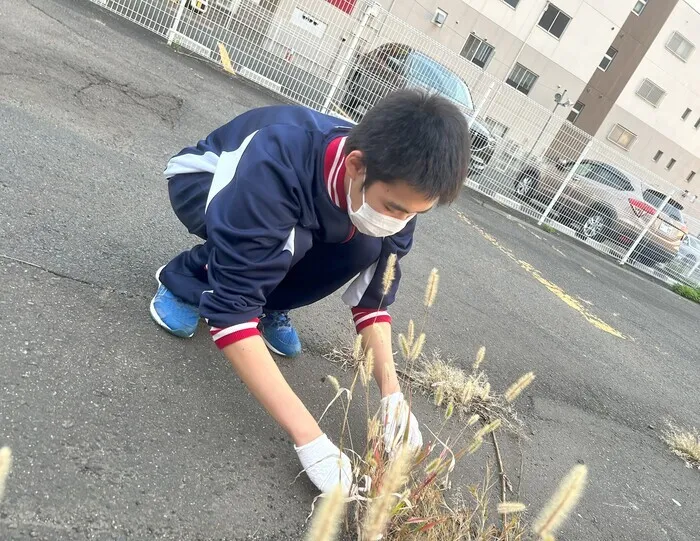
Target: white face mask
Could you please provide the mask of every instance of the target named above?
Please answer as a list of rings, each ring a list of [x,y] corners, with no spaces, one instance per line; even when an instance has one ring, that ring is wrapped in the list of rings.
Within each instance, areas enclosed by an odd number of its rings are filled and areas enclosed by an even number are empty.
[[[347,196],[348,214],[352,223],[356,227],[359,232],[369,236],[378,237],[387,237],[395,234],[402,230],[415,215],[413,213],[404,220],[400,220],[396,218],[382,214],[371,207],[365,200],[364,187],[362,191],[362,204],[357,211],[353,211],[350,195],[352,187],[352,179],[350,183]]]

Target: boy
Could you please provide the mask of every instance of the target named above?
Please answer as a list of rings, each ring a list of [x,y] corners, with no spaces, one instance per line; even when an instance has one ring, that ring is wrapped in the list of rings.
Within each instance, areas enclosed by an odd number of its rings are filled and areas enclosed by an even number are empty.
[[[201,316],[208,322],[212,337],[257,400],[291,437],[303,468],[317,488],[326,493],[340,483],[347,494],[353,478],[349,458],[324,435],[315,420],[284,379],[268,351],[295,357],[302,348],[288,314],[289,310],[318,301],[352,280],[342,299],[349,305],[365,348],[373,348],[375,358],[374,375],[381,392],[382,417],[388,449],[408,429],[408,444],[417,448],[423,444],[418,425],[401,392],[392,357],[390,317],[385,308],[394,300],[400,277],[397,262],[392,288],[384,295],[382,279],[390,254],[402,257],[410,250],[417,215],[455,199],[466,175],[469,159],[469,134],[467,122],[456,106],[442,97],[406,89],[389,95],[372,109],[357,126],[299,106],[276,106],[247,111],[171,159],[165,171],[171,203],[179,220],[204,242],[176,257],[156,273],[160,285],[150,307],[152,318],[172,335],[191,338]]]

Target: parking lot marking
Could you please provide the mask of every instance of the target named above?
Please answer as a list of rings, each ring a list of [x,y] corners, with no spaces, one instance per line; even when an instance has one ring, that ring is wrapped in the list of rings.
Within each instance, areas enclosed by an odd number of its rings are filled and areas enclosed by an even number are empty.
[[[627,339],[622,333],[586,309],[580,301],[565,292],[562,288],[543,277],[540,271],[527,262],[519,259],[507,248],[501,245],[496,238],[474,223],[462,213],[457,211],[458,216],[467,224],[477,231],[487,240],[500,251],[524,270],[545,287],[563,302],[581,314],[590,324],[599,329],[618,338]]]
[[[553,245],[552,244],[552,248],[558,253],[564,257],[567,257],[566,254],[565,254],[555,246]]]
[[[223,43],[219,42],[218,45],[222,65],[227,72],[231,74],[235,74],[236,73],[232,65],[227,49]]]

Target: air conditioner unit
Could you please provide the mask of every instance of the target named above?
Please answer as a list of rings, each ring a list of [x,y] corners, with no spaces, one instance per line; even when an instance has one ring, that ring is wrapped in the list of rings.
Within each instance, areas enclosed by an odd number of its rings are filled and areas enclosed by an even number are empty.
[[[436,26],[441,27],[443,26],[446,20],[448,13],[443,10],[439,8],[437,8],[431,22],[436,25]]]
[[[206,13],[208,6],[207,0],[188,0],[186,6],[192,10],[200,14]]]

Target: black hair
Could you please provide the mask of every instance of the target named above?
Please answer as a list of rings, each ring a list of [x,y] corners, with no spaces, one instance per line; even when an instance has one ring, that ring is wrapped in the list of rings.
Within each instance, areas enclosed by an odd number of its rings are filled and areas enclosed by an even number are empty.
[[[469,127],[465,116],[453,102],[439,95],[418,90],[406,89],[393,92],[368,111],[360,123],[351,130],[345,145],[346,154],[356,150],[363,152],[366,171],[365,186],[381,181],[389,183],[404,181],[431,200],[438,198],[438,204],[450,203],[455,200],[467,175],[470,157],[470,142]]]

